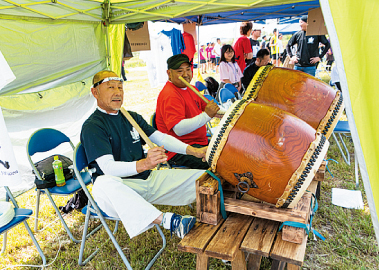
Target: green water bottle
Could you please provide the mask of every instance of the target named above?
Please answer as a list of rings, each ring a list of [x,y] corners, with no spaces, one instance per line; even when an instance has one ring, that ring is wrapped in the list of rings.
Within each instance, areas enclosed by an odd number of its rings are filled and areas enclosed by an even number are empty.
[[[66,184],[64,175],[63,170],[62,163],[59,159],[58,156],[54,156],[54,160],[52,164],[54,170],[55,176],[56,185],[59,187],[63,186]]]

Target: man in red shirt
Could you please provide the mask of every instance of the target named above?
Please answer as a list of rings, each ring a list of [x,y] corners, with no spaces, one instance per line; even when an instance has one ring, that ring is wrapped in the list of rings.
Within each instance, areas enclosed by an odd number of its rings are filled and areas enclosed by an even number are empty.
[[[191,64],[187,55],[182,54],[171,56],[167,61],[168,67],[167,72],[169,79],[164,87],[158,96],[156,112],[156,124],[159,131],[166,133],[194,147],[204,147],[208,145],[208,141],[205,124],[213,118],[217,114],[219,107],[212,101],[207,104],[182,82],[179,78],[181,75],[189,84],[192,79]],[[167,154],[169,163],[175,165],[179,165],[192,168],[205,169],[209,168],[208,164],[200,158],[189,158],[184,155],[168,152]]]
[[[233,48],[235,52],[235,58],[241,70],[241,72],[243,72],[246,66],[245,59],[249,60],[253,58],[253,54],[252,49],[249,38],[248,38],[250,35],[252,30],[252,26],[253,26],[251,22],[243,22],[240,27],[240,31],[241,37],[238,38],[235,42],[233,46]]]

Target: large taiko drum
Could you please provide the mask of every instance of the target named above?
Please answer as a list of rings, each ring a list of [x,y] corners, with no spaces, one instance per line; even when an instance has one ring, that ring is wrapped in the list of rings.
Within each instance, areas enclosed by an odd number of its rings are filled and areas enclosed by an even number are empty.
[[[271,65],[260,68],[251,81],[244,94],[243,99],[252,99],[261,104],[270,105],[292,113],[309,124],[328,139],[337,123],[343,111],[344,107],[341,92],[334,89],[322,81],[310,75],[300,71],[290,69],[273,67]]]
[[[292,114],[272,106],[263,105],[250,100],[241,100],[235,102],[227,111],[213,135],[206,154],[206,158],[213,172],[217,172],[220,176],[233,185],[237,186],[241,192],[245,192],[250,195],[267,203],[276,205],[276,207],[286,207],[291,208],[295,206],[309,185],[325,156],[329,143],[325,136],[320,133],[316,133],[315,129],[305,122]]]

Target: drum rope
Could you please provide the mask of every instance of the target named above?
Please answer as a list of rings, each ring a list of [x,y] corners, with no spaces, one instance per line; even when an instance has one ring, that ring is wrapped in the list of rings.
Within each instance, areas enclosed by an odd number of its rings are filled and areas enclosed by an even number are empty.
[[[224,199],[222,186],[221,181],[217,176],[210,171],[208,170],[205,171],[211,176],[218,181],[218,188],[220,192],[220,208],[223,219],[226,219],[227,217],[226,211],[225,210]]]
[[[338,165],[339,162],[333,159],[325,159],[327,160],[324,159],[325,162],[326,160],[326,166],[325,166],[327,171],[329,172],[333,179],[334,177],[330,170],[328,166],[329,161],[333,161],[337,163]]]
[[[310,231],[311,232],[316,236],[318,237],[323,241],[325,241],[326,238],[313,228],[312,229],[312,224],[313,218],[318,208],[318,203],[316,197],[314,193],[312,193],[313,201],[312,199],[311,202],[311,208],[310,219],[309,224],[306,224],[298,222],[290,221],[284,221],[279,228],[279,230],[280,232],[284,225],[285,226],[289,226],[299,228],[303,228],[306,232],[308,236]],[[313,202],[314,200],[314,205],[313,207]]]

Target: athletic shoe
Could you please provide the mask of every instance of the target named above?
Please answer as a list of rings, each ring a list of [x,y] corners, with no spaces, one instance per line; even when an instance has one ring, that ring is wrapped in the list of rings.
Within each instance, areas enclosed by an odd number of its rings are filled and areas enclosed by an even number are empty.
[[[192,216],[188,215],[182,216],[174,213],[171,219],[170,227],[171,237],[174,232],[179,238],[183,238],[193,227],[196,222],[196,218]]]

